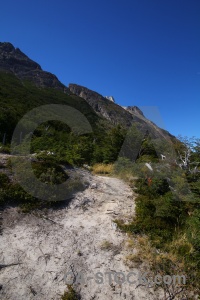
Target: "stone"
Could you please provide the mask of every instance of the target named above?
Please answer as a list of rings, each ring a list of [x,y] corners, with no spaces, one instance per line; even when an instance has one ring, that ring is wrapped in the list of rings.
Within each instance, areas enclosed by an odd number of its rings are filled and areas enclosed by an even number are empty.
[[[92,189],[96,189],[97,188],[97,184],[96,183],[92,183],[90,187]]]
[[[110,100],[110,101],[115,103],[115,100],[113,96],[105,96],[106,99]]]

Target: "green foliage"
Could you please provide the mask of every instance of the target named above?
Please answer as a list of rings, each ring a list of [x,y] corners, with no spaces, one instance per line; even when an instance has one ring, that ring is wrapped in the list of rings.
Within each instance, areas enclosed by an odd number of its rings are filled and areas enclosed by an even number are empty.
[[[131,160],[125,157],[119,157],[117,161],[114,164],[114,170],[116,174],[118,174],[122,172],[133,171],[133,162],[131,162]]]
[[[1,188],[4,188],[8,186],[10,182],[10,181],[9,177],[5,174],[4,173],[0,173],[0,180]]]
[[[143,140],[141,144],[137,159],[138,159],[138,162],[150,162],[148,161],[154,162],[158,161],[158,156],[153,143],[151,140],[151,139],[149,136],[144,139]]]
[[[9,179],[7,175],[0,173],[0,205],[4,206],[8,204],[19,204],[24,212],[29,212],[34,209],[39,208],[45,207],[53,205],[58,201],[53,193],[46,198],[50,201],[42,201],[34,197],[24,190],[19,183],[14,182]],[[62,167],[51,161],[45,161],[40,161],[32,162],[32,167],[36,177],[42,182],[51,185],[65,183],[66,185],[66,189],[65,193],[67,199],[72,196],[75,192],[81,191],[85,189],[85,185],[80,178],[76,175],[70,176],[66,173]],[[33,192],[35,188],[37,193],[39,187],[35,187],[33,182],[28,178],[30,177],[29,170],[26,166],[26,160],[17,158],[15,163],[19,163],[19,167],[23,169],[23,171],[21,174],[23,181]]]
[[[199,232],[200,224],[200,170],[196,167],[200,161],[200,141],[193,139],[192,142],[184,138],[184,142],[176,142],[175,149],[177,155],[184,157],[185,153],[190,155],[189,165],[185,169],[176,164],[175,157],[169,155],[166,161],[162,161],[157,163],[151,147],[147,147],[147,150],[141,151],[135,163],[132,169],[129,165],[130,161],[119,161],[115,166],[115,171],[120,172],[124,167],[124,171],[129,168],[138,178],[135,183],[137,193],[139,194],[136,199],[136,213],[132,221],[128,224],[121,220],[115,221],[120,229],[133,234],[143,234],[150,239],[151,245],[159,249],[160,256],[158,255],[159,260],[152,261],[151,268],[155,269],[157,273],[164,272],[170,274],[174,273],[176,269],[178,273],[187,274],[189,282],[188,287],[200,293],[199,277],[200,275],[200,236]],[[144,162],[151,162],[153,172],[147,169]],[[159,146],[163,153],[167,153],[167,150],[160,144]]]
[[[200,220],[200,209],[195,209],[190,217],[190,218],[187,219],[187,231],[186,229],[188,239],[191,243],[193,246],[195,250],[199,252],[199,258],[200,256]]]
[[[80,296],[78,294],[71,285],[67,285],[68,291],[65,291],[62,297],[61,296],[61,300],[79,300],[80,298]]]
[[[113,127],[106,121],[97,116],[89,104],[81,98],[74,95],[67,95],[60,91],[50,88],[40,89],[28,82],[23,83],[13,75],[0,72],[0,100],[1,104],[0,113],[0,141],[2,141],[5,133],[7,145],[2,145],[0,151],[9,153],[9,143],[11,139],[13,131],[17,123],[24,115],[32,109],[41,105],[50,104],[59,104],[68,105],[80,111],[88,120],[91,125],[93,132],[89,134],[80,135],[76,135],[67,125],[57,121],[49,121],[40,125],[33,133],[31,148],[31,152],[39,152],[43,150],[54,152],[56,157],[57,161],[64,161],[79,166],[84,164],[107,163],[114,162],[117,158],[126,133],[126,131],[118,125]],[[31,120],[27,120],[21,129],[21,133],[16,143],[16,152],[18,151],[20,139],[26,140],[31,130]],[[24,146],[26,149],[26,142]]]
[[[68,105],[77,109],[85,115],[93,127],[95,127],[95,125],[98,120],[98,117],[88,103],[79,97],[73,96],[69,96],[60,91],[50,88],[40,89],[33,85],[28,82],[22,83],[18,78],[11,74],[7,74],[0,72],[0,100],[1,104],[0,115],[0,138],[3,138],[3,135],[6,131],[7,137],[7,143],[12,135],[13,130],[15,126],[19,120],[24,114],[32,109],[41,105],[50,104],[63,104]],[[26,131],[29,126],[26,123],[22,131]]]
[[[44,182],[50,184],[60,184],[66,181],[69,177],[63,170],[61,167],[56,164],[52,162],[46,162],[42,161],[40,162],[33,162],[32,165],[34,172],[37,178],[39,178],[41,182]]]
[[[6,154],[10,154],[10,146],[8,145],[4,145],[0,143],[0,153]]]

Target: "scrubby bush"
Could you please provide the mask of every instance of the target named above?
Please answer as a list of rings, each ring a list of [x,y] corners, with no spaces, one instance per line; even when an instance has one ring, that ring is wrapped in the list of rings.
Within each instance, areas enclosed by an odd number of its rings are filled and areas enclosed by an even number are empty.
[[[11,146],[7,145],[0,144],[0,153],[6,154],[10,154],[10,147]]]
[[[68,290],[64,292],[63,297],[62,295],[61,300],[79,300],[81,299],[80,295],[76,292],[72,286],[73,285],[67,285],[67,288]]]
[[[150,266],[152,270],[166,274],[172,274],[176,271],[183,274],[187,274],[188,284],[184,286],[183,291],[189,291],[194,290],[196,294],[200,293],[200,286],[199,282],[200,270],[200,237],[199,233],[200,223],[200,202],[199,198],[200,192],[200,173],[198,168],[193,167],[199,163],[200,159],[199,142],[197,151],[192,148],[188,166],[184,168],[174,160],[171,156],[168,161],[161,161],[159,164],[154,161],[155,157],[152,160],[147,153],[139,157],[133,166],[134,172],[139,176],[135,182],[136,190],[138,194],[136,201],[136,210],[132,222],[128,223],[121,220],[116,221],[118,228],[134,235],[136,239],[141,235],[145,234],[148,238],[151,245],[145,256],[145,250],[136,254],[129,256],[128,260],[134,262],[138,262],[138,257],[143,260],[147,257],[146,261]],[[187,147],[180,144],[176,147],[178,150],[177,155],[184,157],[185,153],[190,153]],[[149,170],[145,164],[148,160],[153,170]],[[151,248],[154,253],[152,259],[148,256]],[[166,292],[169,292],[166,286],[163,286]]]

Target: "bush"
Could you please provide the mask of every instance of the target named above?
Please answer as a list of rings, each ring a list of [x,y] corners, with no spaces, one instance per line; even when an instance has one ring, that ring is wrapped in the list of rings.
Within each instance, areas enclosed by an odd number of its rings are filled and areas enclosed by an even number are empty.
[[[78,294],[71,285],[67,285],[68,291],[65,291],[62,297],[61,296],[61,300],[77,300],[81,299],[80,296],[79,294],[78,296]]]
[[[200,218],[200,209],[196,209],[193,213],[193,214],[187,221],[187,237],[189,241],[190,241],[194,248],[194,249],[200,253]]]
[[[110,242],[106,240],[104,240],[101,244],[100,246],[101,250],[111,250],[113,248],[113,244]]]
[[[9,185],[10,181],[9,177],[5,174],[4,173],[0,173],[0,187],[3,188],[7,187]]]
[[[10,154],[10,146],[8,145],[1,145],[0,148],[0,153],[9,154]]]
[[[114,166],[114,171],[117,175],[118,174],[122,172],[124,173],[125,172],[131,172],[133,171],[133,167],[134,163],[129,159],[125,157],[119,157],[117,161],[115,162],[113,168]]]

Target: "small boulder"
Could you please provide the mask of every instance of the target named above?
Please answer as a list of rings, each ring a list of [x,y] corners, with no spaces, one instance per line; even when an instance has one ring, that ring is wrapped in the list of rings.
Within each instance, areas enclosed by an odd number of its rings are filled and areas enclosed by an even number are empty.
[[[92,189],[96,189],[97,188],[97,184],[96,183],[92,183],[90,187]]]

